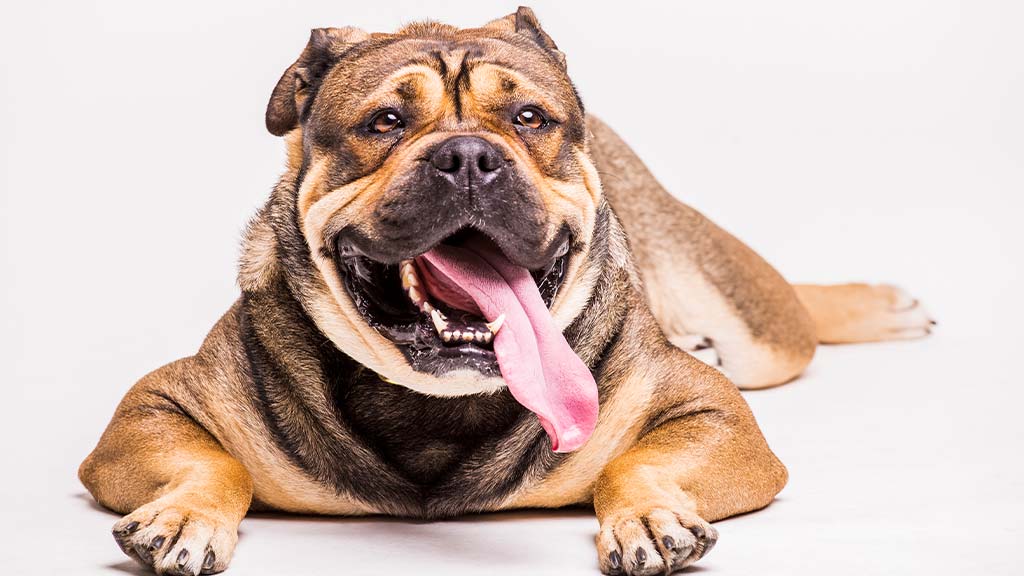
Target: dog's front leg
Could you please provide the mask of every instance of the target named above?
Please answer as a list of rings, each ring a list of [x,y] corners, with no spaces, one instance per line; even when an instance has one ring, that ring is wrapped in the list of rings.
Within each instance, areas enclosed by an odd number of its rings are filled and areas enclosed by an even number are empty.
[[[127,515],[113,526],[114,538],[126,554],[160,574],[209,574],[226,569],[237,540],[237,527],[249,508],[252,495],[252,481],[247,470],[189,415],[175,396],[178,362],[147,376],[126,395],[96,448],[80,467],[79,475],[83,483],[101,505]]]
[[[766,506],[783,487],[788,476],[785,469],[768,447],[747,405],[731,383],[715,371],[702,369],[696,377],[702,390],[699,403],[683,404],[663,411],[632,448],[608,464],[595,483],[594,504],[600,527],[597,541],[600,569],[607,574],[647,575],[667,573],[689,565],[703,557],[715,544],[718,533],[708,522]]]

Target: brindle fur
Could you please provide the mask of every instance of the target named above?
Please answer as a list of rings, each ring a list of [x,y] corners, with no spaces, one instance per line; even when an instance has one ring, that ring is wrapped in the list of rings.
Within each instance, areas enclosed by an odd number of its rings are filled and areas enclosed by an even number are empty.
[[[527,8],[480,29],[461,30],[438,24],[416,24],[390,36],[340,28],[314,31],[310,44],[277,86],[268,107],[268,129],[287,138],[288,169],[247,232],[239,275],[242,296],[215,326],[197,354],[160,368],[137,383],[123,400],[98,445],[79,470],[82,481],[100,504],[126,515],[113,529],[124,552],[160,573],[209,573],[225,569],[234,549],[238,524],[249,509],[347,515],[380,513],[425,519],[512,508],[593,505],[602,526],[596,539],[601,571],[648,575],[687,566],[708,552],[718,536],[709,522],[766,506],[786,482],[786,470],[771,452],[735,384],[679,347],[707,338],[737,383],[754,388],[796,377],[810,359],[817,341],[869,340],[912,335],[923,329],[919,308],[888,287],[792,287],[746,246],[664,192],[636,156],[608,127],[588,116],[564,71],[564,58]],[[462,396],[444,388],[458,379],[421,380],[329,285],[330,241],[347,229],[382,251],[390,222],[423,205],[402,205],[403,179],[415,149],[353,135],[346,127],[359,116],[353,98],[383,83],[411,102],[441,102],[436,123],[414,127],[421,143],[453,130],[484,134],[519,155],[521,213],[508,214],[506,252],[519,261],[537,260],[560,230],[571,229],[575,243],[572,270],[551,309],[576,353],[590,366],[598,383],[601,405],[598,426],[588,444],[570,455],[554,454],[536,417],[514,401],[506,388]],[[563,120],[564,129],[521,150],[513,133],[485,113],[488,88],[507,94],[526,88],[545,94]],[[389,86],[391,74],[412,61],[433,72]],[[495,61],[520,76],[493,71],[495,83],[471,70]],[[436,241],[426,229],[410,235],[408,251]]]

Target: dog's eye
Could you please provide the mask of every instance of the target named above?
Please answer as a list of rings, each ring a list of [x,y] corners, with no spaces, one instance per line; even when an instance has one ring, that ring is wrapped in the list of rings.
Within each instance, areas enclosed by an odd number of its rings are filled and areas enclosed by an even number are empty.
[[[386,133],[396,129],[404,127],[404,122],[395,110],[385,110],[377,113],[369,123],[369,129],[373,132],[380,134]]]
[[[519,111],[514,120],[514,123],[531,129],[539,129],[545,127],[548,123],[547,119],[540,110],[532,106],[528,106]]]

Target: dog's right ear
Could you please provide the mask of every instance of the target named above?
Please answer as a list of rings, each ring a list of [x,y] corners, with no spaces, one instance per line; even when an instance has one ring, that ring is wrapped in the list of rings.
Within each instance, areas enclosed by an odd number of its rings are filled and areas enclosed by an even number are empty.
[[[286,69],[274,89],[267,107],[265,119],[267,129],[276,136],[282,136],[297,126],[311,95],[315,93],[325,74],[349,48],[369,38],[369,33],[357,28],[346,27],[342,28],[325,28],[313,29],[307,45],[295,63]]]

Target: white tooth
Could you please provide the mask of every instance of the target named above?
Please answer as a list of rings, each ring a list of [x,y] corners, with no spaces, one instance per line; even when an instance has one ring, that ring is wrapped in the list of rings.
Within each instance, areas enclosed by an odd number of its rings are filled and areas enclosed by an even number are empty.
[[[472,332],[468,331],[467,331],[463,333],[462,338],[465,342],[469,342],[473,341],[474,337]]]
[[[444,331],[442,335],[442,338],[447,342],[451,340],[453,336],[452,332],[448,331]]]
[[[475,340],[478,342],[482,342],[484,341],[485,333],[483,332],[476,332],[475,335]]]
[[[404,273],[402,277],[402,286],[407,289],[412,286],[417,286],[419,285],[417,280],[415,274],[411,273]]]
[[[487,343],[491,342],[493,335],[491,332],[487,332],[483,334],[483,340],[486,344]]]
[[[446,330],[448,326],[448,324],[443,318],[442,314],[437,310],[435,309],[430,312],[432,320],[436,330],[439,334]]]
[[[430,302],[426,301],[424,301],[421,307],[424,312],[428,314],[432,314],[435,309],[434,308]]]
[[[408,289],[408,293],[410,298],[415,304],[419,304],[421,302],[422,298],[418,290],[415,287],[411,286]]]
[[[452,332],[452,338],[456,340],[460,340],[461,338],[461,332],[462,331],[456,330]]]
[[[486,324],[486,326],[491,333],[495,334],[499,331],[503,324],[505,318],[505,314],[503,313],[492,322]]]

